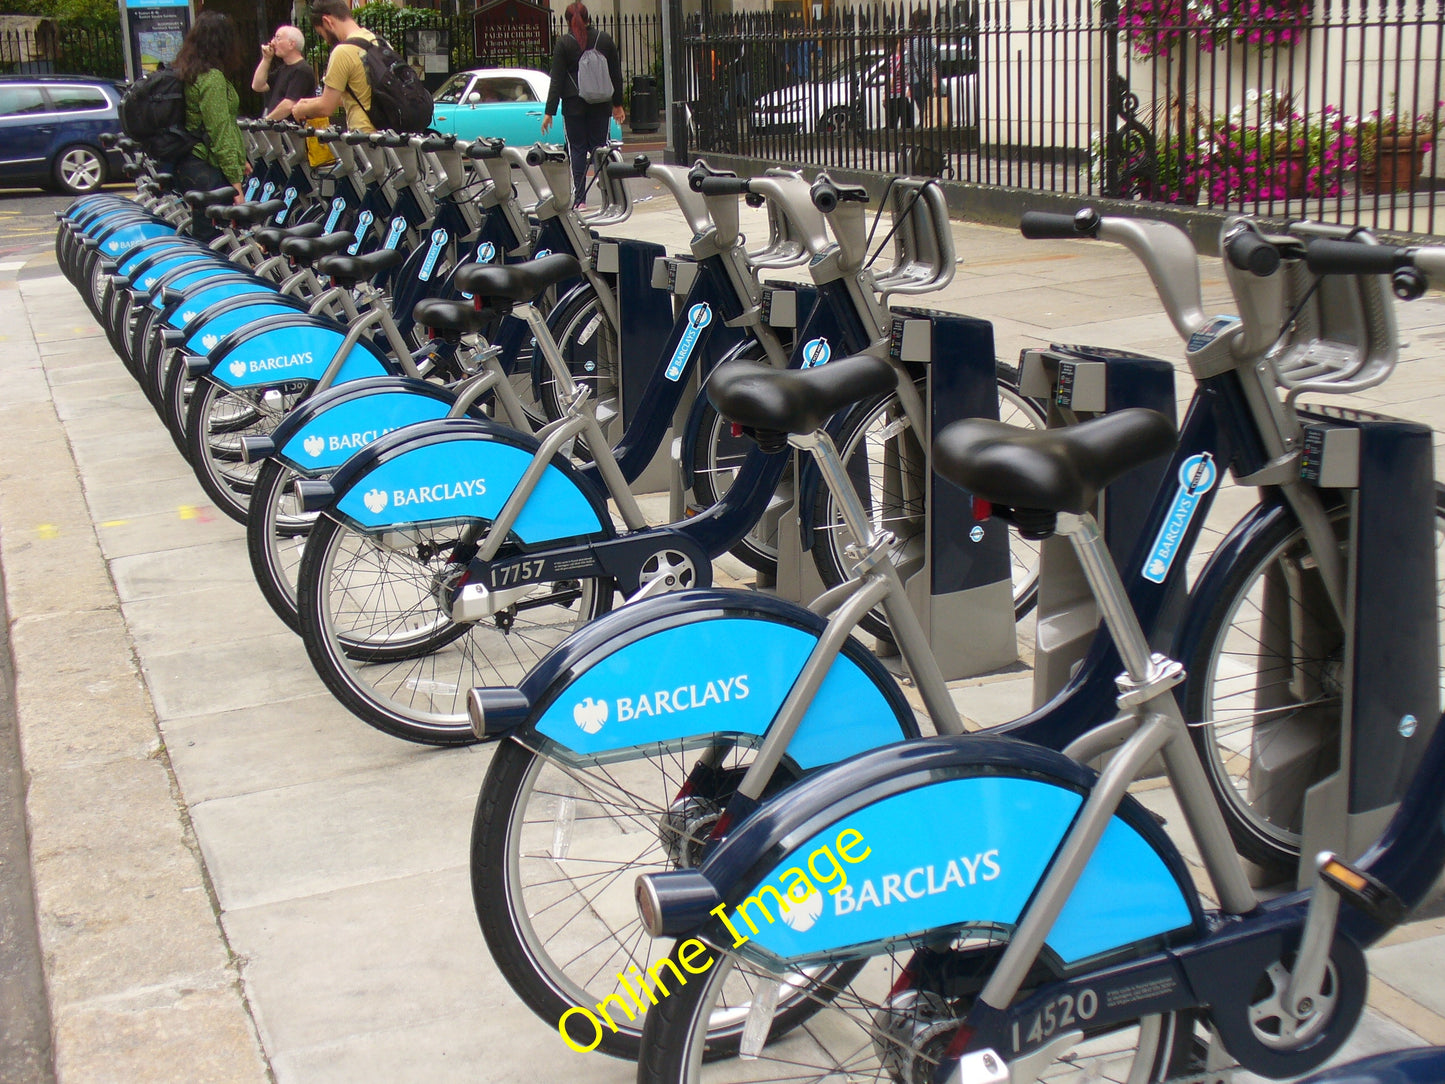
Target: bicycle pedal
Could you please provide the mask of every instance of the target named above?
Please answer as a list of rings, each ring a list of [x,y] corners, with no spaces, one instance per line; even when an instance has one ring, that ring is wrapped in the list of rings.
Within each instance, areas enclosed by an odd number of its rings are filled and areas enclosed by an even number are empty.
[[[1344,900],[1382,924],[1393,926],[1402,921],[1407,911],[1405,904],[1390,888],[1369,874],[1357,869],[1335,856],[1329,856],[1319,867],[1320,875]]]

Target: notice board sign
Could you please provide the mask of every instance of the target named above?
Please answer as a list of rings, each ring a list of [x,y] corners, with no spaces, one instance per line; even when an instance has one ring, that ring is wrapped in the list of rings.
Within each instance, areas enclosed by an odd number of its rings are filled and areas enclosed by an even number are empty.
[[[173,63],[192,21],[189,0],[119,0],[122,20],[128,77],[133,80],[155,70],[162,62],[168,66]]]
[[[475,55],[479,61],[485,61],[491,66],[504,66],[525,61],[535,64],[539,59],[549,59],[552,51],[551,32],[551,8],[525,0],[493,0],[478,7],[474,13]]]

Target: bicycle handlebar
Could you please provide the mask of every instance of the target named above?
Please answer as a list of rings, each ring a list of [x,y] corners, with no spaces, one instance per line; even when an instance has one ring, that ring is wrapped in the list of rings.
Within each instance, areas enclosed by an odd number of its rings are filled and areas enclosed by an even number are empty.
[[[821,213],[830,214],[835,210],[840,202],[857,202],[866,203],[868,199],[867,189],[861,186],[837,185],[825,174],[820,174],[813,183],[810,194],[814,205]]]
[[[1251,231],[1241,231],[1228,236],[1223,243],[1224,257],[1235,267],[1259,277],[1267,277],[1275,273],[1281,265],[1282,259],[1279,247],[1264,237]]]
[[[545,161],[558,162],[567,162],[567,152],[564,148],[549,144],[539,144],[534,145],[527,150],[525,157],[527,164],[534,167],[542,165]]]
[[[467,158],[477,160],[485,160],[499,158],[506,145],[504,139],[492,137],[481,137],[469,144],[462,153]]]
[[[745,195],[751,191],[749,179],[732,176],[698,176],[694,175],[689,177],[689,184],[693,191],[705,196]]]
[[[1025,212],[1020,221],[1020,233],[1027,239],[1060,239],[1097,238],[1102,219],[1092,208],[1084,208],[1072,215],[1058,213],[1033,211]]]
[[[1399,269],[1414,266],[1410,250],[1388,245],[1371,245],[1348,241],[1317,239],[1309,242],[1305,257],[1309,269],[1316,274],[1390,274]]]
[[[637,154],[631,163],[617,161],[605,163],[602,168],[609,178],[620,180],[634,178],[646,177],[651,165],[649,157],[644,154]]]

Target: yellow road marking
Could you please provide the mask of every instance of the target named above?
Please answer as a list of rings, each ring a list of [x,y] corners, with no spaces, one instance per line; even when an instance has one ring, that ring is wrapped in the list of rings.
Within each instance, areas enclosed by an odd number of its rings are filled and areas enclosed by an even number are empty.
[[[55,524],[41,524],[36,527],[36,533],[42,539],[48,540],[57,538],[60,534],[60,529]]]

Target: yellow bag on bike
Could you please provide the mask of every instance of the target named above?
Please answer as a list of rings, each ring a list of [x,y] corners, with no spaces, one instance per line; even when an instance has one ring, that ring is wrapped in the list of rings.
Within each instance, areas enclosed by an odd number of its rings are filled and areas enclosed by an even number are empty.
[[[320,142],[313,137],[306,140],[309,165],[314,168],[329,165],[336,161],[336,156],[329,146]],[[306,123],[315,130],[327,127],[330,123],[329,118],[316,117],[308,119]]]

